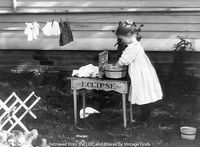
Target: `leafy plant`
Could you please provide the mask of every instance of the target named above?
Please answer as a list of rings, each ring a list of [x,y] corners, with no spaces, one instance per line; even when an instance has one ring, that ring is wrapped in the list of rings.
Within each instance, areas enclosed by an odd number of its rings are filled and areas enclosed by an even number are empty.
[[[179,37],[177,38],[181,40],[176,44],[174,44],[173,49],[174,51],[178,51],[183,52],[183,51],[192,50],[193,48],[192,47],[192,43],[189,41],[188,41],[181,36],[177,36]]]

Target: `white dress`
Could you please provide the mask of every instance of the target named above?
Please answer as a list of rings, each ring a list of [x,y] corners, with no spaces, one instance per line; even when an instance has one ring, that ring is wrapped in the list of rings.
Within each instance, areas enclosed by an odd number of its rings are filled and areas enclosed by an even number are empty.
[[[119,60],[119,64],[122,65],[128,65],[128,72],[131,80],[131,84],[129,94],[129,100],[131,104],[136,104],[141,105],[151,103],[159,100],[162,99],[163,95],[159,80],[158,79],[156,72],[148,57],[145,53],[143,48],[140,43],[135,38],[133,42],[134,43],[128,44],[128,46],[123,52]]]

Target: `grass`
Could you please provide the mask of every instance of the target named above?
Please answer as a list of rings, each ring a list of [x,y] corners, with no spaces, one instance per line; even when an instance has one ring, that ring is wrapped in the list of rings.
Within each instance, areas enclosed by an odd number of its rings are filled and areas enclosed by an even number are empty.
[[[69,83],[63,80],[64,75],[42,75],[42,77],[31,77],[35,75],[28,74],[29,76],[25,74],[10,74],[0,73],[0,95],[2,100],[5,100],[14,90],[22,99],[28,96],[30,92],[35,91],[37,95],[42,97],[42,99],[32,111],[39,117],[35,120],[28,115],[27,115],[23,121],[30,130],[37,129],[40,135],[36,142],[34,142],[35,145],[40,144],[42,138],[46,138],[48,142],[53,146],[90,146],[94,145],[103,147],[114,146],[134,146],[138,147],[142,146],[144,147],[148,146],[155,147],[200,147],[200,141],[199,131],[200,125],[200,110],[199,106],[200,100],[198,96],[187,95],[183,96],[178,95],[165,97],[161,102],[155,103],[150,117],[148,121],[149,126],[147,128],[137,127],[128,120],[128,127],[125,129],[123,125],[120,95],[112,92],[105,93],[103,92],[97,92],[87,93],[87,105],[97,109],[102,113],[91,115],[83,120],[79,118],[77,127],[73,125],[73,101]],[[196,139],[195,141],[181,140],[179,128],[185,125],[193,126],[198,129]],[[140,111],[138,107],[134,107],[134,116],[136,117],[140,115]],[[78,109],[81,110],[81,99],[78,103]],[[80,99],[80,95],[78,95],[78,99]]]

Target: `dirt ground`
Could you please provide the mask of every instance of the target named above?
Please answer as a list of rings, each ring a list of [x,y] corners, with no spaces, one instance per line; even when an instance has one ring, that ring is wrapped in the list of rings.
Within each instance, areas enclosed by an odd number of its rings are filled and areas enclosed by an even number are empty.
[[[29,129],[37,129],[40,135],[38,140],[34,143],[35,145],[39,144],[41,138],[46,138],[52,147],[66,146],[99,146],[103,147],[116,146],[145,147],[200,147],[200,137],[199,133],[200,123],[200,98],[196,95],[187,95],[189,94],[172,96],[168,95],[162,101],[155,103],[150,117],[148,121],[149,127],[136,126],[128,120],[128,127],[123,129],[123,122],[121,104],[121,99],[120,95],[112,92],[101,92],[94,91],[90,93],[87,93],[87,106],[90,106],[100,111],[100,114],[93,114],[86,118],[85,120],[79,119],[77,127],[73,125],[73,103],[72,94],[69,87],[69,82],[63,81],[63,75],[55,76],[50,75],[46,76],[36,76],[32,74],[8,74],[2,73],[0,76],[0,95],[2,100],[9,96],[14,90],[22,99],[26,97],[33,91],[35,91],[37,95],[42,97],[42,99],[32,111],[39,117],[35,120],[27,115],[23,121]],[[195,127],[198,129],[196,139],[195,141],[181,140],[179,128],[186,125]],[[138,117],[140,113],[138,106],[134,106],[134,117]],[[79,100],[78,105],[79,111],[81,108],[81,96],[78,95]],[[127,116],[129,116],[129,112],[128,103],[127,104]]]
[[[151,117],[148,121],[149,127],[145,128],[141,127],[137,127],[130,123],[129,124],[127,129],[124,129],[122,125],[122,112],[120,108],[109,108],[109,107],[102,109],[100,114],[91,115],[85,120],[79,120],[79,123],[77,127],[73,127],[73,111],[70,107],[66,113],[62,112],[58,112],[44,111],[40,112],[38,119],[33,121],[29,125],[33,128],[37,128],[43,137],[47,138],[49,142],[54,143],[75,143],[67,146],[78,146],[80,145],[85,146],[96,143],[116,143],[121,142],[125,146],[129,146],[125,144],[128,143],[134,143],[130,146],[142,146],[163,147],[198,147],[200,144],[199,137],[198,133],[195,141],[188,141],[180,139],[180,134],[179,127],[186,125],[193,126],[199,128],[200,126],[200,115],[198,115],[194,109],[195,102],[190,104],[190,105],[177,102],[168,101],[164,101],[154,107]],[[139,113],[139,109],[135,108],[134,115],[136,117]]]

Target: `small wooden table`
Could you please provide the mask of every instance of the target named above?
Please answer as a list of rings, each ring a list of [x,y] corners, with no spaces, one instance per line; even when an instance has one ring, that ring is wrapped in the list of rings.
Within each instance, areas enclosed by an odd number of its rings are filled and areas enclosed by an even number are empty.
[[[92,90],[94,89],[99,90],[110,91],[114,91],[119,93],[122,94],[122,101],[123,117],[123,121],[125,129],[127,126],[127,122],[126,107],[126,94],[128,93],[129,81],[130,80],[112,80],[108,79],[92,78],[86,78],[72,77],[67,78],[71,80],[71,88],[73,91],[74,110],[74,123],[76,126],[77,122],[77,90],[82,89]],[[83,92],[83,105],[84,119],[85,117],[85,110],[86,104],[85,97],[85,93]]]

